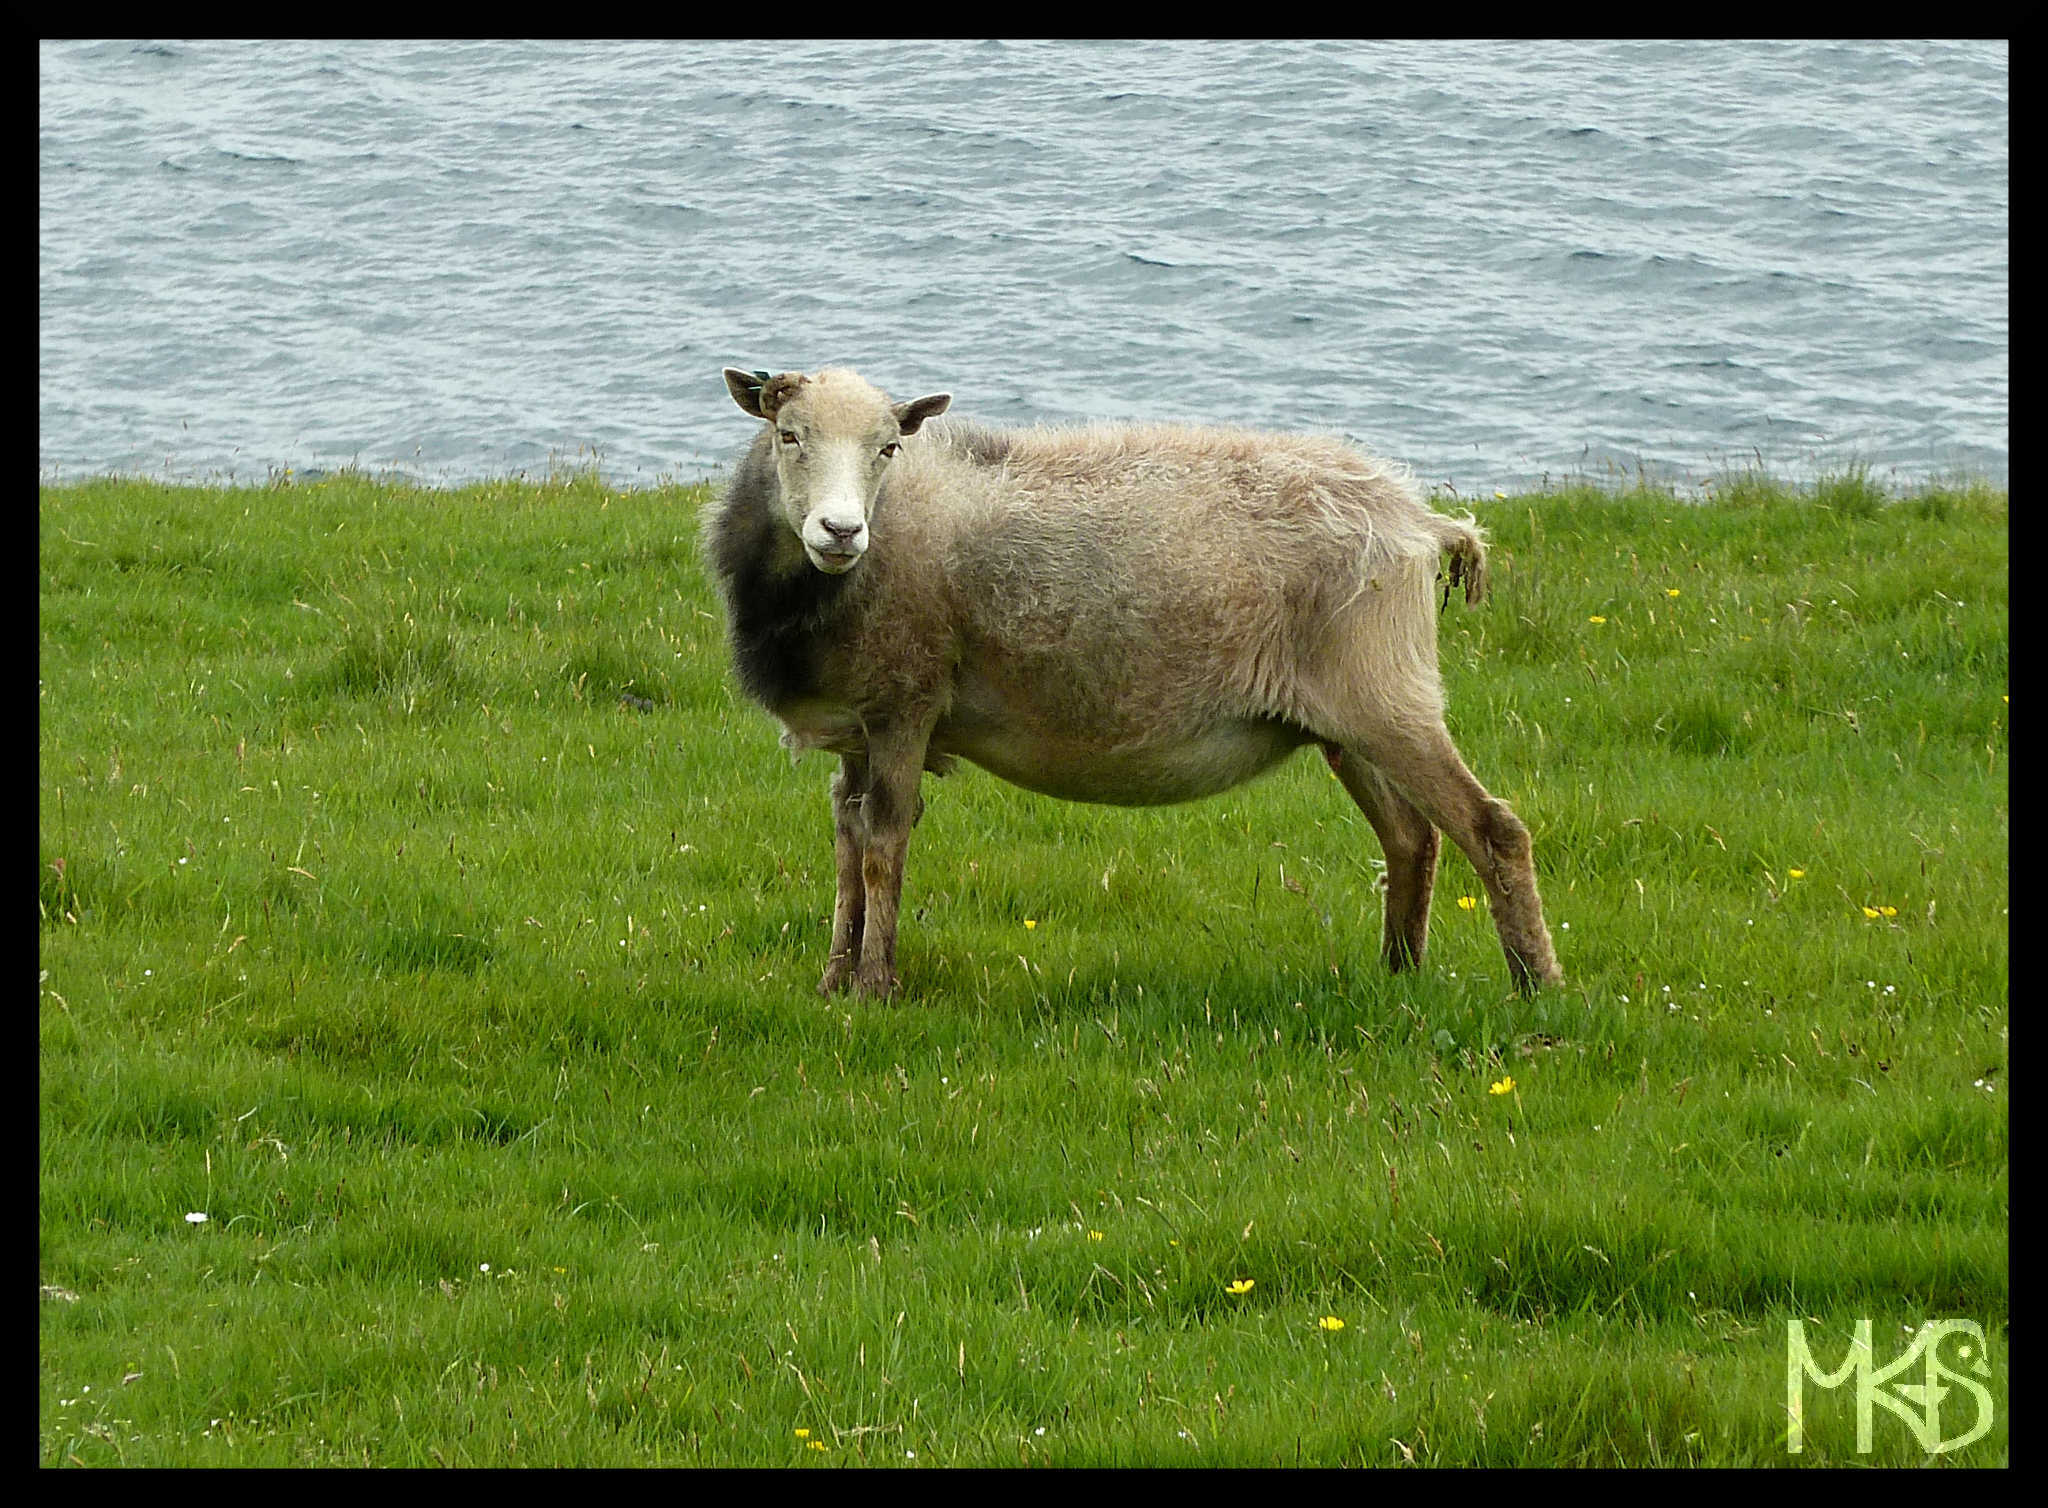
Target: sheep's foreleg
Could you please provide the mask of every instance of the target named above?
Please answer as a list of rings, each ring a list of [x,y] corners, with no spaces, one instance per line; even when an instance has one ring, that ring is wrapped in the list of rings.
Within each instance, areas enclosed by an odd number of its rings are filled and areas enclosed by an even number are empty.
[[[854,981],[857,992],[870,996],[888,996],[899,984],[894,961],[901,890],[910,831],[919,814],[919,783],[923,767],[924,739],[914,741],[873,739],[869,754],[869,778],[861,808],[865,845],[860,857],[860,874],[864,896],[864,920]]]
[[[818,988],[821,994],[830,994],[843,987],[853,974],[860,955],[866,907],[863,865],[866,837],[863,807],[868,777],[865,761],[845,756],[832,783],[836,888],[830,949],[827,966]]]

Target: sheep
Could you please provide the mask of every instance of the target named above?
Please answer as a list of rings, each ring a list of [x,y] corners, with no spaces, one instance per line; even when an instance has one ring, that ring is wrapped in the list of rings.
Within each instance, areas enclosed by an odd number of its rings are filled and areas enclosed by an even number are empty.
[[[1137,806],[1185,801],[1231,789],[1313,743],[1376,832],[1387,861],[1382,959],[1395,972],[1421,962],[1442,829],[1466,852],[1485,886],[1513,981],[1525,993],[1563,979],[1541,911],[1527,827],[1468,771],[1447,733],[1435,650],[1439,562],[1472,603],[1484,594],[1487,549],[1478,526],[1431,511],[1406,473],[1328,438],[1141,423],[999,431],[947,419],[950,393],[894,402],[850,369],[770,373],[724,369],[729,395],[760,427],[701,520],[707,563],[723,597],[738,685],[780,721],[792,758],[816,748],[840,757],[831,785],[836,883],[829,953],[818,991],[885,997],[900,986],[895,957],[903,868],[924,769],[943,774],[961,757],[1022,788],[1070,800]]]

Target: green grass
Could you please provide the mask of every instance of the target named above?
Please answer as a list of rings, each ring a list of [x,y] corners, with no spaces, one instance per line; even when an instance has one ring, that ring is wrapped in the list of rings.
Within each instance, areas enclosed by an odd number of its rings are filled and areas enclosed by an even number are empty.
[[[1453,733],[1478,775],[1528,821],[1567,987],[1517,999],[1469,865],[1447,852],[1423,970],[1382,973],[1372,834],[1318,760],[1189,808],[1132,812],[1051,803],[969,770],[928,786],[905,891],[904,997],[882,1006],[816,998],[833,883],[823,760],[792,768],[765,716],[736,700],[695,546],[693,489],[620,493],[587,476],[427,492],[345,476],[260,490],[109,481],[42,489],[39,705],[41,1460],[47,1464],[1903,1464],[1930,1459],[1883,1409],[1860,1457],[1850,1390],[1807,1390],[1805,1453],[1785,1453],[1786,1322],[1798,1317],[1829,1368],[1868,1316],[1883,1364],[1923,1319],[1976,1319],[1990,1338],[1995,1428],[1943,1463],[2002,1462],[2007,1449],[2007,497],[1977,486],[1891,499],[1857,475],[1803,494],[1739,475],[1707,505],[1584,490],[1488,502],[1496,597],[1442,619]],[[1959,1389],[1944,1433],[1973,1422]]]

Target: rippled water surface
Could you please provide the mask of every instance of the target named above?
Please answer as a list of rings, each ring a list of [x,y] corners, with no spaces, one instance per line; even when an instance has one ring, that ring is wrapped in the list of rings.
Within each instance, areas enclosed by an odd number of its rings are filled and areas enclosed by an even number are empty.
[[[2009,58],[2004,43],[335,44],[43,42],[40,52],[40,472],[212,476],[359,463],[449,482],[589,459],[623,483],[704,474],[748,435],[717,369],[854,364],[898,396],[951,389],[958,412],[1009,423],[1144,415],[1342,432],[1464,492],[1586,470],[1698,478],[1754,458],[1793,478],[1863,464],[1902,483],[1959,472],[2007,479]]]

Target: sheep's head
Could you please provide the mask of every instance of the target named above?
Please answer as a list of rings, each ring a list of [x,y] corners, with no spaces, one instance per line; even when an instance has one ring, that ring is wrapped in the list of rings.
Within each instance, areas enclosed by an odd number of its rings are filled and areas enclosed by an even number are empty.
[[[723,374],[734,401],[747,413],[771,425],[782,509],[813,567],[835,575],[856,566],[870,543],[869,525],[884,475],[902,440],[950,405],[950,394],[937,394],[898,404],[849,369],[826,369],[815,374],[783,373],[778,375],[727,368]]]

